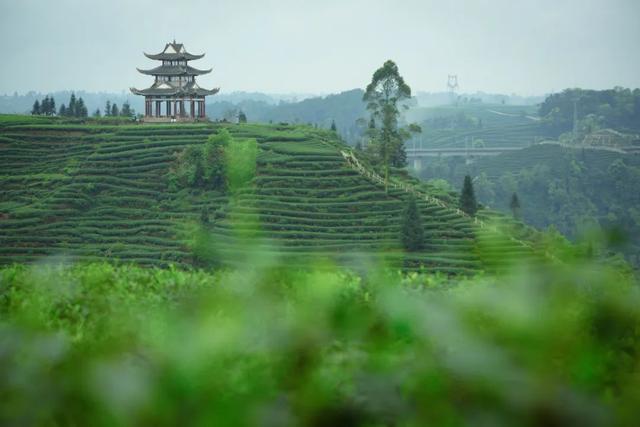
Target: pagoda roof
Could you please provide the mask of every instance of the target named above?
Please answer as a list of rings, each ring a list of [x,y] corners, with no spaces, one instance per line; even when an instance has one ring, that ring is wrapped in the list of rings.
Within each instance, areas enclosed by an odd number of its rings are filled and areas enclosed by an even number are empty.
[[[172,86],[165,82],[155,84],[148,88],[140,90],[135,88],[129,88],[133,94],[147,96],[204,96],[213,95],[219,92],[219,88],[217,88],[210,90],[202,88],[194,82],[191,82],[184,86]]]
[[[171,43],[167,43],[163,51],[157,54],[150,54],[144,53],[145,57],[155,60],[178,60],[182,59],[187,60],[196,60],[204,57],[204,54],[192,54],[186,51],[183,44],[174,42],[175,40]]]
[[[137,68],[139,72],[146,75],[161,76],[173,76],[188,75],[192,76],[208,74],[213,70],[211,69],[205,70],[201,70],[194,68],[190,66],[180,65],[173,66],[169,65],[162,65],[149,70],[144,70]]]

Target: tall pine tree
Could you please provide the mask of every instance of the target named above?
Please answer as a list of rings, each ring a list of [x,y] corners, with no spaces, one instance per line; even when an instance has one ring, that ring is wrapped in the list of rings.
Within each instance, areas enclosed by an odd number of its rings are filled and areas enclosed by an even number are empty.
[[[421,216],[414,196],[410,195],[407,205],[402,215],[401,234],[401,239],[404,249],[411,252],[420,251],[424,246],[424,231]]]
[[[459,205],[461,210],[469,215],[474,216],[478,209],[477,201],[475,196],[475,192],[473,186],[472,180],[470,176],[466,174],[464,181],[462,191],[460,197]]]
[[[74,93],[72,93],[70,97],[70,99],[67,110],[69,116],[76,117],[78,116],[77,106],[77,102],[76,97]]]
[[[31,113],[33,115],[39,115],[41,114],[41,110],[40,103],[38,100],[36,100],[33,105]]]
[[[111,104],[109,100],[107,100],[105,106],[104,112],[104,116],[107,117],[111,115]]]
[[[521,212],[521,207],[519,199],[517,193],[513,192],[510,203],[510,208],[512,212],[513,218],[517,220],[520,220]]]
[[[113,103],[111,107],[111,116],[116,117],[119,115],[119,111],[116,103]]]
[[[41,109],[41,114],[45,115],[49,115],[50,113],[50,102],[48,94],[42,101],[40,111]]]
[[[82,98],[81,96],[77,101],[76,104],[76,117],[80,117],[84,118],[88,116],[88,111],[86,107]]]

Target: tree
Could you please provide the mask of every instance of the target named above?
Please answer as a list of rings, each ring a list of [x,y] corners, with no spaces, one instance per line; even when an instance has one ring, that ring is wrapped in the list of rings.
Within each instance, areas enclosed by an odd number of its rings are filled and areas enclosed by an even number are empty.
[[[245,113],[241,110],[240,111],[238,115],[238,122],[241,123],[247,123],[247,118]]]
[[[74,93],[72,93],[70,97],[70,99],[67,110],[69,116],[76,117],[78,116],[77,102],[76,97]]]
[[[101,112],[99,108],[95,110],[93,114],[93,117],[98,118],[102,117],[101,116]]]
[[[75,117],[80,117],[84,118],[88,116],[88,112],[87,108],[84,103],[84,102],[81,96],[76,102]]]
[[[49,97],[47,96],[41,101],[40,108],[40,114],[45,115],[49,114],[48,113],[49,105]]]
[[[213,188],[223,191],[227,190],[227,177],[228,173],[225,161],[225,150],[233,141],[232,135],[225,129],[223,129],[219,132],[209,136],[203,148],[203,152],[202,157],[205,164],[203,168],[203,179],[205,183]]]
[[[51,115],[55,115],[56,113],[56,107],[55,100],[52,96],[50,99],[49,110],[49,114]]]
[[[222,191],[226,191],[227,187],[227,170],[225,160],[225,151],[232,141],[232,136],[226,129],[222,129],[216,134],[211,134],[204,145],[190,145],[177,155],[176,160],[171,169],[169,179],[170,185],[178,185],[184,188],[210,188]]]
[[[397,65],[393,61],[389,60],[373,74],[371,83],[367,87],[363,99],[367,104],[367,108],[370,112],[375,127],[370,127],[369,132],[375,145],[378,159],[383,165],[385,173],[385,189],[388,189],[389,166],[402,167],[406,166],[406,154],[404,148],[404,141],[410,137],[409,132],[398,127],[400,113],[399,106],[404,101],[411,98],[411,90],[399,73]],[[375,128],[376,121],[381,125],[379,130]]]
[[[127,101],[123,103],[122,106],[120,113],[121,116],[130,118],[132,115],[132,111],[129,103]]]
[[[31,113],[33,115],[40,115],[41,113],[40,102],[37,100],[36,100],[33,105]]]
[[[111,105],[111,104],[109,100],[107,100],[105,106],[104,112],[105,117],[107,117],[111,115],[111,110],[112,112]]]
[[[519,220],[520,218],[520,211],[521,207],[517,193],[513,192],[510,203],[510,207],[514,219]]]
[[[111,107],[111,116],[116,117],[119,115],[119,111],[116,103],[113,103]]]
[[[59,109],[59,116],[66,116],[67,114],[67,110],[65,104],[61,104],[60,108]]]
[[[466,174],[464,181],[459,203],[461,210],[469,215],[474,216],[478,208],[472,181],[470,176]]]
[[[402,214],[401,233],[401,239],[404,249],[410,252],[420,251],[424,246],[424,231],[421,216],[416,203],[415,197],[410,195],[407,205]]]
[[[336,125],[335,120],[332,120],[331,126],[330,128],[332,132],[336,132],[337,130],[337,129]]]

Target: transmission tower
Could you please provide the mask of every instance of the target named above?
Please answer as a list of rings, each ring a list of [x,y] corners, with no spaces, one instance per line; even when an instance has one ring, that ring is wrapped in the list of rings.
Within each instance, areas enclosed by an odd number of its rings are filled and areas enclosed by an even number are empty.
[[[449,91],[450,102],[452,103],[456,103],[457,104],[456,100],[456,96],[455,91],[459,88],[458,81],[458,76],[456,75],[448,75],[447,84]]]
[[[455,93],[455,92],[459,87],[458,80],[458,76],[456,75],[448,75],[448,77],[447,86],[450,92],[451,93]]]

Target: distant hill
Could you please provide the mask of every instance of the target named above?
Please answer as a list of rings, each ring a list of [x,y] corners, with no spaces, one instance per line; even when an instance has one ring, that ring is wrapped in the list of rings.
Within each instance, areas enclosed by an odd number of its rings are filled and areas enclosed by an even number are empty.
[[[50,255],[66,255],[79,260],[121,260],[150,265],[193,265],[195,260],[186,230],[202,221],[203,212],[211,213],[207,227],[216,242],[221,262],[232,263],[242,259],[244,249],[234,243],[234,233],[251,228],[257,214],[261,236],[273,244],[265,250],[275,256],[286,256],[289,263],[304,265],[310,257],[325,257],[343,262],[355,254],[384,254],[394,262],[402,261],[406,268],[424,267],[429,270],[450,273],[474,272],[487,267],[479,250],[477,228],[469,218],[427,201],[419,201],[426,232],[425,251],[405,256],[399,249],[400,216],[407,196],[403,190],[391,190],[387,195],[381,186],[349,167],[340,151],[349,149],[331,133],[303,126],[199,124],[189,125],[119,125],[65,123],[51,118],[0,115],[0,263],[34,261]],[[254,138],[259,146],[254,192],[245,192],[230,206],[228,196],[212,189],[172,189],[166,177],[177,153],[189,146],[199,145],[222,128],[228,129],[236,138]],[[518,243],[508,240],[497,240],[491,252],[505,255],[526,252]]]
[[[516,146],[526,147],[544,137],[544,129],[537,114],[537,107],[529,105],[512,105],[472,103],[465,104],[433,107],[419,107],[409,110],[406,115],[406,121],[419,123],[423,130],[409,142],[408,147],[435,148],[461,148],[470,147],[476,144],[487,147]]]
[[[478,103],[502,105],[537,105],[544,101],[545,96],[523,96],[515,94],[508,95],[506,94],[492,94],[483,92],[467,93],[457,93],[453,95],[448,92],[430,92],[418,91],[415,95],[418,102],[421,107],[430,107],[451,105],[454,101],[466,102],[470,101]]]
[[[308,124],[322,128],[329,129],[333,121],[335,121],[338,132],[350,144],[355,145],[362,131],[356,124],[357,119],[369,117],[362,99],[364,92],[360,89],[354,89],[343,93],[329,95],[322,97],[312,97],[296,102],[288,102],[270,103],[263,100],[247,99],[234,102],[217,96],[210,99],[207,105],[207,114],[216,119],[226,118],[232,121],[236,119],[240,110],[246,114],[249,122],[262,123],[275,123],[284,122],[294,124]]]

